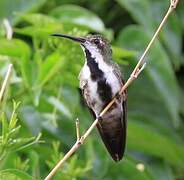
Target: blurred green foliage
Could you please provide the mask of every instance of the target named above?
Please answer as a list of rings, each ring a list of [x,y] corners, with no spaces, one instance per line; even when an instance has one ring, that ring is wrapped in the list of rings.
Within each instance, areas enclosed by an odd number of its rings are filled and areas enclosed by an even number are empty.
[[[7,90],[7,94],[1,107],[0,142],[0,155],[3,159],[0,163],[0,179],[43,179],[57,162],[70,148],[76,140],[75,127],[75,119],[79,118],[82,133],[91,125],[92,118],[82,102],[78,87],[78,74],[84,62],[84,55],[79,45],[63,39],[54,38],[49,35],[55,33],[71,34],[77,36],[84,36],[89,33],[94,32],[102,34],[112,41],[113,55],[114,60],[119,64],[126,79],[129,75],[153,34],[169,5],[170,0],[136,0],[118,0],[114,1],[106,0],[93,1],[75,0],[18,0],[14,1],[6,0],[0,0],[0,79],[2,83],[9,63],[13,63],[14,67],[10,84]],[[120,163],[114,163],[105,149],[95,129],[84,145],[66,162],[61,170],[56,175],[54,179],[98,179],[163,180],[184,179],[184,62],[184,4],[181,0],[176,11],[170,17],[159,38],[155,43],[147,57],[147,66],[140,76],[131,86],[128,90],[128,126],[127,145],[125,157]],[[6,32],[3,22],[4,18],[8,18],[13,27],[14,34],[11,40],[6,39]],[[22,102],[17,110],[15,103],[12,117],[12,99]],[[39,133],[43,133],[41,139],[45,142],[39,143]]]

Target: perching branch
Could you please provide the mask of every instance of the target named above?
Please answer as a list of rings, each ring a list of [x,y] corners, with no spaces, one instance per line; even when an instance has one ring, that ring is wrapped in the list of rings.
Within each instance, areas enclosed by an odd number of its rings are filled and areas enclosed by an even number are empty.
[[[141,72],[145,67],[146,64],[144,59],[153,44],[153,43],[159,34],[162,28],[166,22],[169,16],[173,11],[176,7],[179,1],[180,0],[170,0],[170,5],[168,10],[162,21],[159,26],[148,45],[140,59],[137,64],[126,83],[124,84],[119,92],[119,95],[122,95],[123,93],[134,80],[138,77]],[[80,137],[79,132],[79,122],[76,121],[76,128],[77,136],[77,140],[76,142],[66,154],[57,164],[48,175],[45,179],[46,180],[50,180],[54,175],[57,171],[70,156],[80,147],[80,145],[84,143],[84,142],[91,132],[96,126],[98,122],[99,118],[97,118],[92,124],[89,128],[84,134],[84,135]],[[110,102],[102,111],[99,116],[100,117],[102,117],[110,108],[115,102],[117,98],[117,96],[115,96]]]
[[[80,132],[79,119],[77,117],[76,122],[76,129],[77,141],[81,140],[80,139]]]

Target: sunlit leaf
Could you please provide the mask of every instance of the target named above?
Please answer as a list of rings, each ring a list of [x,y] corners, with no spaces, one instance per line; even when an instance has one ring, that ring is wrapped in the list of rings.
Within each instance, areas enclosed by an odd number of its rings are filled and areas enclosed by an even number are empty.
[[[28,174],[20,170],[16,169],[7,169],[5,170],[1,170],[0,173],[0,178],[1,176],[2,180],[4,179],[19,180],[25,179],[28,180],[33,180],[33,177],[32,177]]]
[[[50,14],[58,19],[62,22],[68,22],[72,23],[86,26],[93,30],[101,32],[104,31],[104,25],[100,18],[96,15],[88,10],[78,6],[74,5],[65,5],[58,7],[52,10]]]
[[[21,68],[22,76],[27,87],[31,84],[32,80],[31,79],[30,57],[31,53],[30,47],[23,41],[18,39],[6,40],[8,39],[1,39],[0,42],[0,53],[1,55],[5,55],[12,58],[16,58],[17,62],[20,66]]]
[[[58,53],[54,53],[47,57],[47,58],[43,63],[41,66],[41,67],[38,77],[38,86],[42,86],[57,73],[64,63],[62,56]]]

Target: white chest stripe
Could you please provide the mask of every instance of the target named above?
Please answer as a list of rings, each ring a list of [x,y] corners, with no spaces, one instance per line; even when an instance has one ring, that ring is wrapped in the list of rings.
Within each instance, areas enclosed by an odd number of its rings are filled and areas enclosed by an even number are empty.
[[[111,85],[112,90],[112,94],[114,95],[119,91],[121,87],[119,86],[121,86],[118,79],[117,78],[113,71],[113,68],[104,61],[102,55],[100,54],[98,49],[94,46],[89,45],[88,47],[87,45],[87,48],[91,54],[93,59],[95,59],[96,63],[98,63],[98,65],[99,69],[103,71],[104,73],[104,77],[106,78],[106,82]],[[85,63],[84,72],[86,79],[90,79],[90,71],[88,65],[87,67],[87,63]]]
[[[121,86],[118,79],[114,73],[113,71],[113,67],[109,65],[104,61],[102,56],[99,52],[97,48],[93,46],[89,46],[88,49],[91,54],[92,58],[98,63],[98,68],[103,71],[106,82],[107,83],[111,86],[113,96],[120,90]],[[89,95],[90,93],[90,99],[95,101],[96,102],[94,106],[92,108],[97,114],[101,112],[98,111],[102,108],[103,105],[103,102],[101,101],[99,96],[97,92],[97,83],[96,81],[92,81],[90,75],[91,77],[91,73],[89,67],[88,68],[87,63],[86,61],[82,70],[82,79],[86,81],[87,81],[88,85]]]

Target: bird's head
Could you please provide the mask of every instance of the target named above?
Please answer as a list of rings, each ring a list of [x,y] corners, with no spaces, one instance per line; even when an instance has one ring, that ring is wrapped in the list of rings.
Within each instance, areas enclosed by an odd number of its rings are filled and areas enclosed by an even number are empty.
[[[89,35],[85,37],[76,37],[68,35],[60,34],[52,34],[52,36],[54,36],[66,38],[74,41],[80,43],[80,44],[83,48],[85,53],[89,53],[93,56],[91,57],[98,58],[100,56],[102,56],[105,61],[110,60],[112,56],[112,52],[111,47],[109,41],[102,36],[100,35]]]

